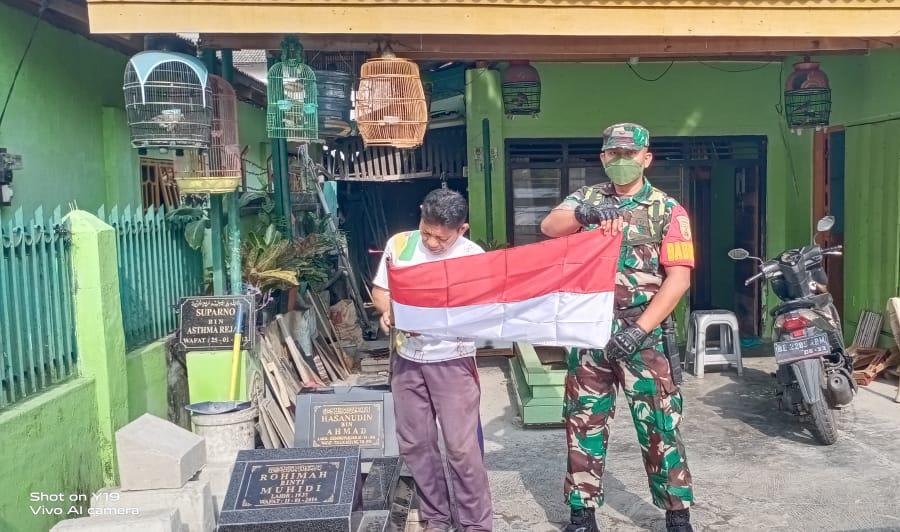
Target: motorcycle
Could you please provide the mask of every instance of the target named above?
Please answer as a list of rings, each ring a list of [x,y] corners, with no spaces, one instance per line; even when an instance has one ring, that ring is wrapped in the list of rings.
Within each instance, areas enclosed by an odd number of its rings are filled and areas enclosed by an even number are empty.
[[[833,216],[827,216],[818,221],[812,244],[800,248],[788,249],[772,259],[764,261],[741,248],[732,249],[727,255],[734,260],[752,259],[760,263],[760,271],[745,281],[745,287],[763,278],[770,282],[774,292],[781,302],[772,312],[774,318],[773,333],[775,359],[778,366],[776,373],[776,397],[781,408],[794,415],[811,417],[814,435],[822,444],[831,445],[839,438],[834,412],[850,404],[859,390],[852,376],[853,371],[852,360],[845,350],[839,315],[827,290],[827,276],[823,267],[824,256],[842,256],[842,245],[822,249],[816,242],[816,237],[821,233],[829,231],[834,224]]]

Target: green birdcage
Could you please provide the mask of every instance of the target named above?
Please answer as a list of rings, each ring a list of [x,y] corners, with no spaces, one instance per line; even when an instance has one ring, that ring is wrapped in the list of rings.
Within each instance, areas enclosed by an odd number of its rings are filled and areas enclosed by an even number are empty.
[[[282,44],[282,57],[280,62],[272,66],[268,72],[268,84],[267,133],[270,138],[281,138],[296,142],[308,142],[318,140],[318,100],[316,78],[312,69],[302,62],[302,49],[299,42],[293,38],[286,38]]]

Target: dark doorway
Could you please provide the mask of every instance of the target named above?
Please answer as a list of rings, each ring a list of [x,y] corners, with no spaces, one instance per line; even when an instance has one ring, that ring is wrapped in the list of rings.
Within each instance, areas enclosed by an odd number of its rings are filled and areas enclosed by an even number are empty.
[[[816,132],[814,143],[813,226],[822,216],[829,215],[835,216],[835,223],[830,232],[819,237],[820,245],[827,246],[844,245],[844,191],[845,157],[845,131],[840,127],[832,127],[825,131]],[[842,316],[844,307],[844,297],[843,262],[842,257],[826,257],[825,266],[829,281],[828,286],[838,311]]]

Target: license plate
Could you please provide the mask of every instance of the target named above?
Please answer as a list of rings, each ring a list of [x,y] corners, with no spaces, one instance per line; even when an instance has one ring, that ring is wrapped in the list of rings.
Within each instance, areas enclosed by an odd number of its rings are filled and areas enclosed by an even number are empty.
[[[774,347],[776,362],[780,364],[788,363],[800,360],[827,355],[830,353],[830,346],[827,335],[823,334],[813,336],[800,338],[794,340],[775,342]]]

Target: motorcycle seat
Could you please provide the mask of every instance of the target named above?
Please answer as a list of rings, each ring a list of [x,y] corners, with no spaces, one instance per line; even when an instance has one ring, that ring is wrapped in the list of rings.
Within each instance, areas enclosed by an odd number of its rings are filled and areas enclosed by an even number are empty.
[[[774,309],[770,314],[774,317],[795,310],[804,309],[819,308],[826,305],[831,302],[831,295],[826,293],[815,296],[811,298],[792,301],[786,303]]]

